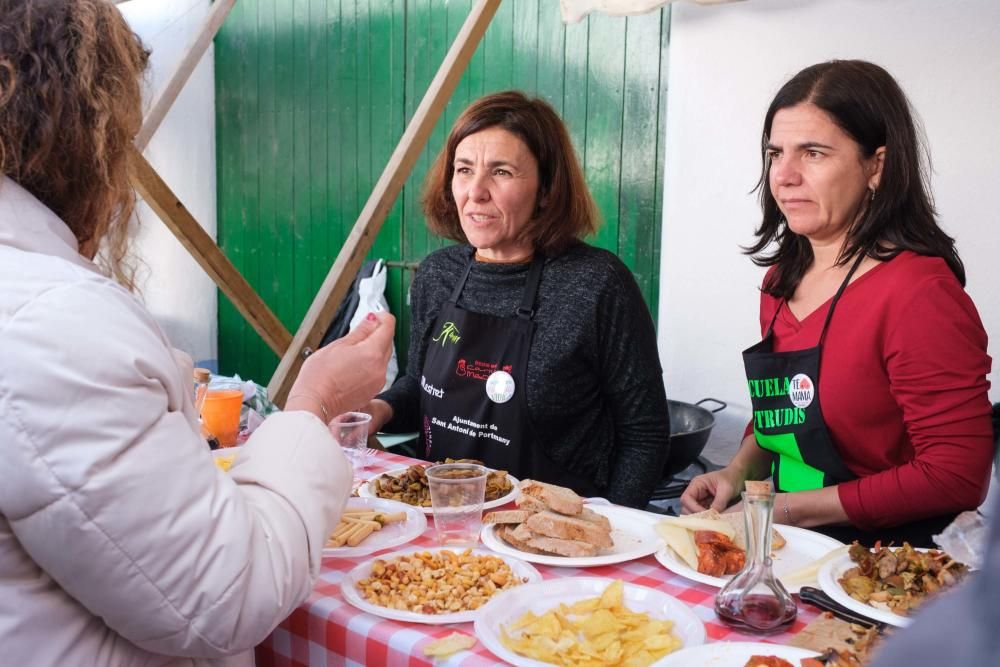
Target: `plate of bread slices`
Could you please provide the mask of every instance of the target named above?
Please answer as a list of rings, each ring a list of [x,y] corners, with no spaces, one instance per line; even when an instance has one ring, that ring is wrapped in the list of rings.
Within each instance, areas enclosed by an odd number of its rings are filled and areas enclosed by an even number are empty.
[[[661,548],[662,542],[655,530],[656,517],[634,509],[588,501],[569,489],[528,479],[519,482],[519,494],[515,500],[516,509],[490,512],[484,516],[484,526],[481,537],[484,545],[497,552],[539,564],[570,567],[589,567],[629,561],[649,555]]]

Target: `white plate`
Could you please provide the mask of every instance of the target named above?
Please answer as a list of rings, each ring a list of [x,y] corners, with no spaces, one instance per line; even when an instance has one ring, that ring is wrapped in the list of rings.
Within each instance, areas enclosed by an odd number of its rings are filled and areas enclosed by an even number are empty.
[[[486,510],[501,506],[511,502],[519,496],[519,480],[508,473],[507,478],[510,482],[512,486],[511,491],[504,496],[495,500],[485,502],[483,508]],[[372,484],[375,479],[383,475],[387,475],[395,477],[404,473],[409,467],[402,467],[387,471],[369,479],[360,486],[358,490],[358,496],[365,498],[378,498],[372,488]],[[416,507],[425,515],[432,515],[433,511],[431,507]]]
[[[388,608],[373,604],[363,598],[357,588],[357,583],[370,575],[375,559],[370,559],[356,567],[346,574],[341,584],[341,591],[346,601],[357,608],[368,613],[389,619],[427,624],[443,624],[469,622],[473,621],[480,610],[473,610],[444,614],[425,614]],[[540,581],[542,577],[534,567],[520,560],[481,549],[473,549],[472,554],[499,557],[509,566],[516,577],[526,579],[528,583]],[[445,550],[441,548],[427,548],[417,547],[378,556],[380,560],[389,561],[401,556],[427,551],[433,553]],[[449,549],[460,553],[461,549]]]
[[[845,554],[841,558],[835,559],[825,564],[820,570],[818,577],[820,588],[837,602],[850,609],[875,620],[899,627],[906,627],[913,621],[910,617],[899,615],[894,612],[876,608],[853,598],[843,589],[838,580],[845,571],[857,565],[850,558],[849,554]],[[928,549],[918,548],[917,551],[928,551]]]
[[[584,599],[600,596],[613,581],[612,579],[591,577],[577,577],[550,580],[518,587],[497,595],[481,608],[474,625],[476,636],[495,655],[510,664],[527,667],[540,667],[552,664],[531,659],[510,651],[500,642],[500,628],[513,622],[528,611],[539,615],[558,607],[560,603],[571,604]],[[674,621],[673,632],[681,641],[684,647],[695,646],[704,643],[706,635],[704,624],[690,608],[680,601],[658,590],[624,582],[623,593],[625,606],[634,612],[646,612],[654,619]],[[662,660],[653,665],[664,664]]]
[[[359,545],[355,547],[344,546],[336,548],[323,548],[323,557],[358,557],[368,555],[377,551],[399,546],[408,543],[424,532],[427,526],[426,518],[418,508],[393,500],[374,498],[349,498],[347,505],[347,509],[369,509],[382,511],[388,514],[400,512],[406,512],[406,520],[387,524],[381,530],[375,531]]]
[[[681,650],[667,656],[656,664],[660,667],[743,667],[752,656],[776,656],[788,661],[797,666],[800,659],[819,656],[817,652],[797,647],[759,642],[715,642]]]
[[[820,533],[792,526],[778,525],[777,530],[786,540],[785,547],[772,553],[772,569],[779,579],[782,575],[794,572],[809,565],[838,547],[844,546],[841,542]],[[686,578],[720,588],[726,584],[734,575],[728,575],[717,577],[701,573],[687,565],[671,548],[665,546],[655,554],[656,559],[669,570]],[[792,593],[797,593],[803,585],[810,585],[811,581],[794,585],[786,585],[786,589]]]
[[[588,557],[566,557],[555,555],[529,553],[519,550],[503,541],[496,533],[496,525],[485,525],[481,534],[483,544],[494,551],[520,558],[533,563],[556,566],[585,568],[624,562],[637,559],[652,554],[662,547],[663,543],[655,531],[655,518],[640,511],[609,505],[585,503],[584,506],[608,518],[612,528],[611,535],[614,545],[611,549],[601,550],[597,555]]]

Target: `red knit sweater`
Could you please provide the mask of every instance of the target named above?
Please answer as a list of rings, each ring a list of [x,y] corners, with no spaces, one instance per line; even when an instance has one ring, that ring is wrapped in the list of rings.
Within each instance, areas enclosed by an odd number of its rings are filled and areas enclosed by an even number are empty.
[[[869,530],[975,508],[985,497],[991,468],[993,440],[987,376],[991,365],[984,328],[974,305],[943,260],[905,252],[865,273],[846,288],[833,315],[822,352],[819,385],[822,411],[834,443],[846,464],[859,478],[839,485],[839,497],[849,518],[860,529]],[[829,300],[799,322],[787,307],[782,307],[774,326],[775,351],[791,351],[816,346],[829,306]],[[760,313],[762,335],[781,301],[762,293]]]

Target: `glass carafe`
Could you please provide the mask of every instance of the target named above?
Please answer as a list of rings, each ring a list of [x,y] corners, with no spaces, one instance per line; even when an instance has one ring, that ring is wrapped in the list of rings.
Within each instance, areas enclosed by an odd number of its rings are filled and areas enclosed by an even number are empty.
[[[766,634],[781,631],[793,622],[797,614],[797,607],[792,597],[773,573],[771,554],[772,534],[771,530],[774,499],[774,493],[753,493],[744,492],[742,496],[747,542],[747,556],[744,568],[720,590],[715,599],[715,610],[721,620],[748,632]]]

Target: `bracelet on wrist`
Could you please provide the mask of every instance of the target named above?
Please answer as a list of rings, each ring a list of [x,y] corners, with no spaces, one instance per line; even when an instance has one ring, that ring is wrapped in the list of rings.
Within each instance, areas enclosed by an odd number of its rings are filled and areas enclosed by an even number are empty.
[[[788,492],[783,494],[783,512],[786,525],[793,525],[789,508],[788,503]]]
[[[329,412],[324,402],[318,397],[312,394],[304,393],[297,393],[299,394],[290,395],[288,398],[289,401],[296,398],[305,398],[313,401],[318,404],[323,416],[324,423],[329,424],[331,417]]]

